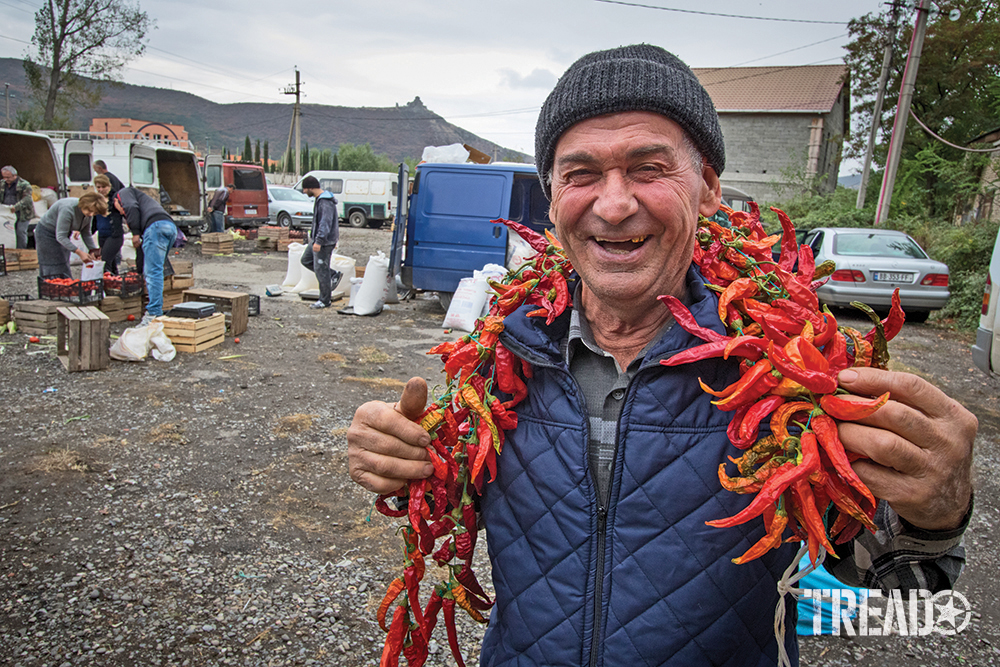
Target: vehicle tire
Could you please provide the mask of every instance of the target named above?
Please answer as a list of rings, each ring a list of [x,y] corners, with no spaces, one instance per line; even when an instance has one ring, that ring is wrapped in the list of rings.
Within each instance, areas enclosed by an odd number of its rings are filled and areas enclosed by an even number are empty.
[[[376,229],[382,227],[384,220],[372,219],[367,221],[367,225],[369,228]]]
[[[906,312],[905,321],[911,323],[925,323],[930,314],[930,311],[924,310],[916,310]]]
[[[198,225],[192,228],[191,229],[199,236],[210,232],[211,226],[211,222],[210,218],[203,218],[202,222]]]
[[[438,292],[438,297],[441,304],[445,312],[447,313],[451,303],[454,292]]]
[[[290,215],[286,212],[283,211],[278,213],[277,217],[277,221],[278,225],[285,228],[290,228],[292,220]]]
[[[358,228],[362,228],[366,226],[368,222],[365,214],[361,211],[353,211],[349,214],[348,223],[351,227]]]

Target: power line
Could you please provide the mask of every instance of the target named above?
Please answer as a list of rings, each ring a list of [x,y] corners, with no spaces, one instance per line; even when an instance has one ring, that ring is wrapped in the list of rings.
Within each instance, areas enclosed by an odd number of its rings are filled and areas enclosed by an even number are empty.
[[[619,0],[595,0],[598,2],[666,11],[719,17],[781,22],[816,24],[847,25],[845,22],[812,20],[802,19],[793,19],[729,14],[672,8],[638,3],[626,2]]]

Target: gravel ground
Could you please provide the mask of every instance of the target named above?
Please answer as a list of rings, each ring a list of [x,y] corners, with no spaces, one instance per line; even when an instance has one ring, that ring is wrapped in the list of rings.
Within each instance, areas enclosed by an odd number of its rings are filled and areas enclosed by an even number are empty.
[[[172,362],[114,363],[106,372],[66,373],[48,345],[28,345],[24,335],[0,337],[0,400],[9,410],[0,441],[0,664],[27,667],[83,665],[377,665],[383,636],[373,617],[386,585],[399,571],[401,557],[395,522],[372,512],[372,497],[348,480],[345,432],[356,406],[369,399],[392,400],[411,374],[441,382],[438,362],[423,353],[431,346],[456,335],[442,332],[443,311],[433,294],[418,294],[414,300],[387,306],[380,316],[367,318],[312,311],[294,297],[262,298],[262,315],[252,318],[245,336],[199,354],[181,354]],[[908,326],[894,348],[896,362],[933,380],[979,415],[977,512],[968,536],[969,566],[959,587],[976,609],[971,627],[957,637],[804,638],[803,665],[883,665],[998,664],[1000,618],[994,526],[1000,514],[996,481],[999,382],[970,369],[966,338],[928,326]],[[288,259],[280,254],[203,257],[191,245],[180,254],[195,260],[196,286],[263,293],[263,285],[282,282]],[[376,249],[388,249],[389,230],[343,230],[341,248],[363,264]],[[0,294],[35,293],[34,274],[16,273],[0,278]],[[464,621],[459,631],[468,662],[475,664],[482,627]],[[431,665],[454,665],[442,633],[432,645]],[[488,583],[488,564],[477,568]]]

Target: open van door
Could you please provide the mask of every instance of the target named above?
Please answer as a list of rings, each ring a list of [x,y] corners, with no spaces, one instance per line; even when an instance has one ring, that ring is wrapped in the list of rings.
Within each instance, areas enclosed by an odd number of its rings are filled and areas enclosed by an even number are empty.
[[[206,205],[214,193],[223,183],[223,157],[220,155],[209,155],[204,158],[204,163],[202,173],[203,191],[207,198]]]
[[[62,165],[67,196],[78,197],[92,187],[92,173],[93,142],[88,139],[67,139],[63,145]]]
[[[157,169],[156,148],[136,143],[130,146],[129,185],[144,191],[148,195],[159,201],[159,190],[157,176]]]
[[[397,189],[397,198],[389,260],[390,275],[396,278],[390,282],[390,292],[387,303],[397,303],[400,297],[407,299],[411,289],[408,281],[402,281],[400,276],[403,250],[405,241],[405,231],[408,209],[408,188],[400,185]],[[407,163],[401,163],[398,172],[398,184],[408,184],[408,167]]]

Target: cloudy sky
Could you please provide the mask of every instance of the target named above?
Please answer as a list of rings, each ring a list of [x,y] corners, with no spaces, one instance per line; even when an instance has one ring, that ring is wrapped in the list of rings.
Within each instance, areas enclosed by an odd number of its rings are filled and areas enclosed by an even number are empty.
[[[454,123],[500,144],[532,155],[534,125],[541,102],[565,68],[586,52],[637,42],[655,43],[671,50],[693,67],[827,64],[841,62],[847,40],[847,20],[881,9],[879,0],[842,0],[836,3],[807,0],[635,0],[492,0],[328,0],[322,3],[284,3],[269,1],[139,0],[143,9],[156,21],[145,55],[133,61],[123,75],[128,83],[184,90],[219,103],[250,102],[290,103],[291,97],[280,93],[300,69],[306,103],[380,107],[404,104],[418,95],[427,107]],[[33,17],[42,0],[0,0],[0,57],[23,57],[34,28]]]

